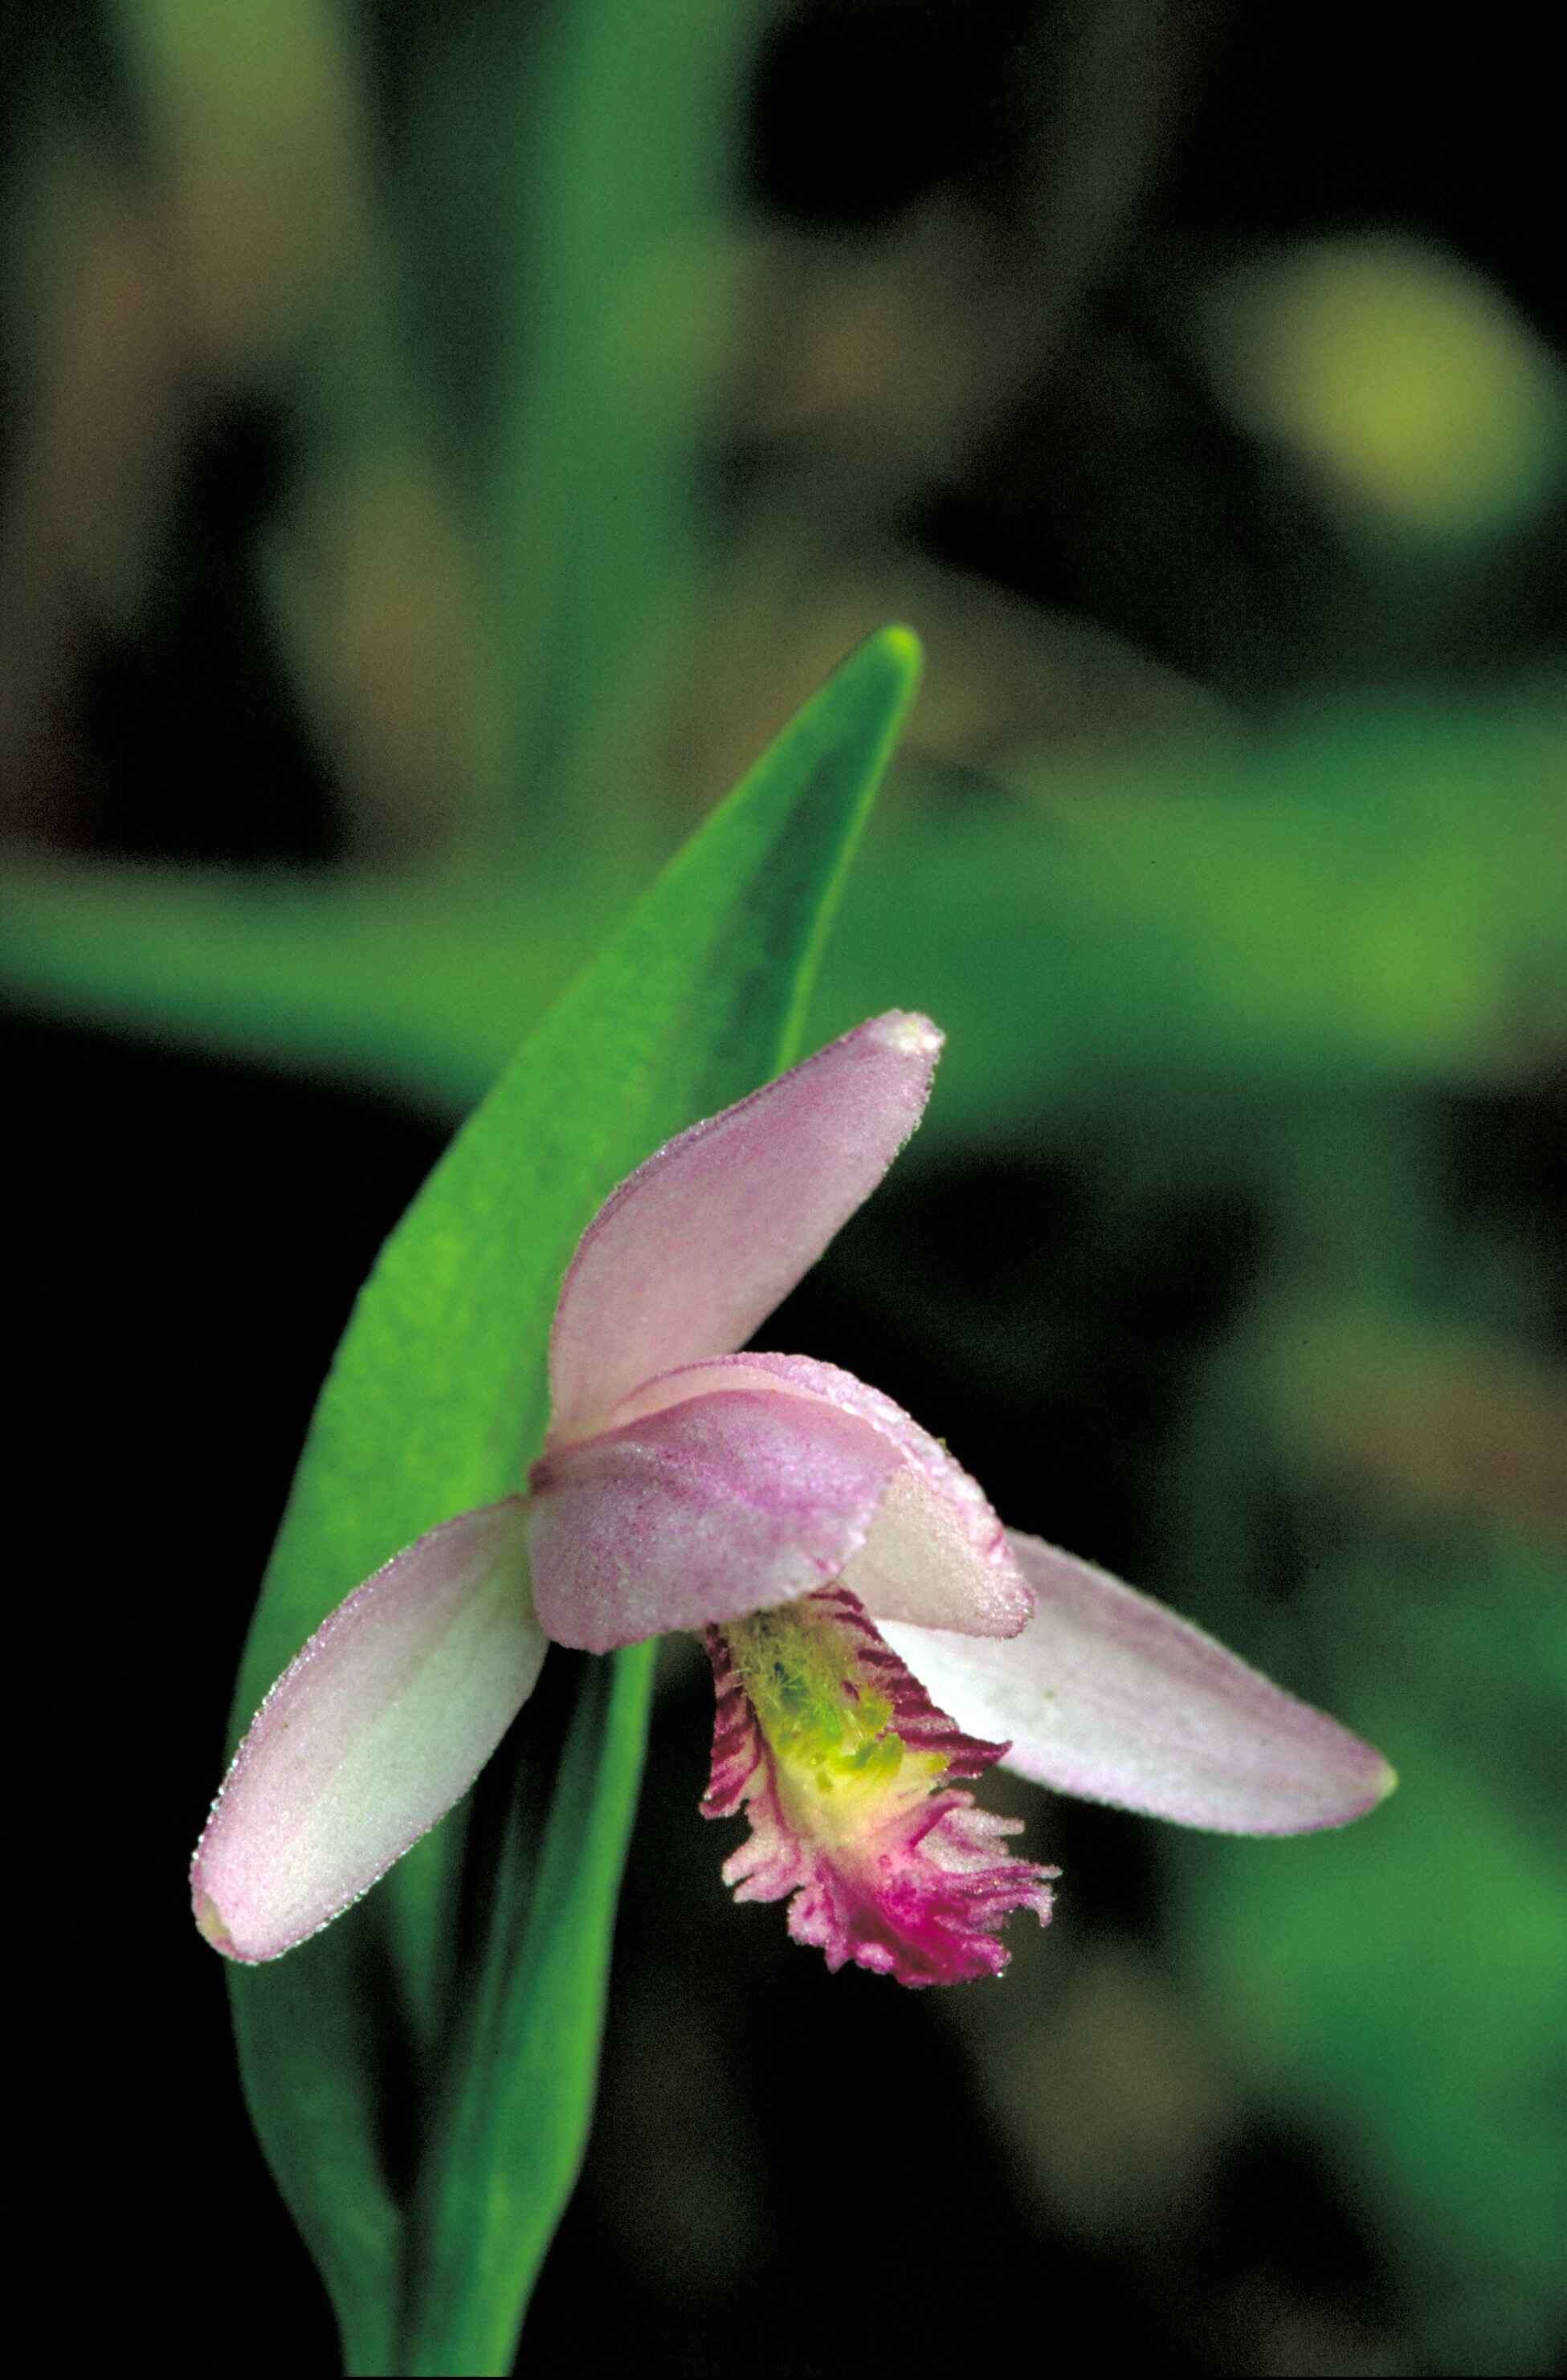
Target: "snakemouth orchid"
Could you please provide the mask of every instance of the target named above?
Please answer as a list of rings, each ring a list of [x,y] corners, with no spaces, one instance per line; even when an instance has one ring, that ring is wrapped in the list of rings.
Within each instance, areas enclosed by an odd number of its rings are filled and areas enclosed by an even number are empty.
[[[826,1362],[741,1349],[876,1185],[920,1119],[943,1038],[925,1017],[895,1012],[869,1020],[752,1095],[666,1144],[615,1190],[585,1232],[563,1283],[550,1345],[551,1427],[524,1494],[454,1517],[397,1555],[331,1613],[272,1690],[235,1756],[191,1866],[197,1925],[217,1949],[246,1963],[274,1959],[325,1925],[367,1890],[465,1792],[529,1696],[551,1642],[600,1654],[675,1630],[698,1633],[711,1660],[718,1700],[707,1815],[749,1822],[723,1872],[739,1900],[786,1900],[792,1937],[913,1985],[962,1981],[1002,1969],[1002,1923],[1019,1909],[1048,1920],[1054,1870],[1013,1855],[1019,1823],[983,1811],[966,1787],[995,1763],[1055,1790],[1214,1830],[1275,1835],[1340,1826],[1374,1807],[1395,1781],[1381,1755],[1157,1602],[1041,1539],[1004,1529],[972,1477],[893,1402]]]

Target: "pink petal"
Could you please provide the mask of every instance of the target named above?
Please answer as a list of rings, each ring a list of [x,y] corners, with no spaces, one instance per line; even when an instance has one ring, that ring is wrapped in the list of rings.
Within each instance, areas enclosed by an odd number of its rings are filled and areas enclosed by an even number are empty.
[[[591,1435],[619,1399],[656,1373],[739,1347],[804,1274],[875,1186],[920,1119],[942,1037],[924,1017],[892,1012],[857,1027],[751,1096],[669,1142],[617,1188],[584,1233],[563,1286],[551,1344],[552,1443]]]
[[[1009,1957],[996,1935],[1007,1915],[1028,1907],[1043,1925],[1051,1914],[1050,1870],[1007,1856],[1000,1847],[1021,1825],[978,1809],[951,1780],[981,1775],[1003,1747],[965,1736],[932,1704],[844,1589],[827,1589],[791,1608],[706,1633],[717,1696],[711,1778],[702,1815],[722,1819],[745,1811],[751,1832],[722,1871],[738,1900],[788,1899],[791,1937],[821,1949],[832,1973],[849,1961],[912,1985],[954,1983],[1002,1972]]]
[[[890,1399],[834,1366],[802,1356],[751,1351],[665,1374],[642,1385],[610,1417],[615,1427],[711,1391],[741,1389],[797,1398],[855,1421],[894,1451],[900,1461],[863,1542],[846,1560],[844,1581],[874,1616],[983,1635],[1015,1636],[1033,1610],[1033,1596],[1018,1570],[1002,1526],[978,1486],[937,1440]]]
[[[671,1631],[696,1628],[788,1601],[832,1580],[862,1543],[900,1458],[888,1440],[827,1403],[726,1383],[722,1391],[698,1394],[579,1445],[547,1452],[532,1472],[531,1564],[537,1611],[550,1635],[564,1644],[601,1652]]]
[[[1034,1618],[1022,1634],[1005,1645],[898,1626],[886,1629],[887,1639],[936,1701],[966,1730],[1012,1740],[1004,1766],[1059,1791],[1221,1832],[1284,1835],[1342,1825],[1375,1807],[1397,1780],[1382,1756],[1322,1713],[1293,1698],[1192,1624],[1101,1571],[1035,1538],[1011,1533],[1013,1549],[1039,1598]]]
[[[986,1633],[1016,1633],[1033,1608],[1001,1525],[976,1485],[897,1405],[835,1367],[801,1357],[748,1354],[685,1367],[645,1384],[613,1410],[609,1429],[589,1441],[554,1448],[533,1469],[532,1572],[539,1616],[552,1637],[598,1651],[676,1628],[693,1629],[784,1602],[840,1576],[876,1612]]]
[[[273,1688],[237,1753],[200,1841],[190,1872],[197,1925],[217,1949],[248,1963],[273,1958],[315,1933],[360,1896],[467,1791],[534,1686],[548,1642],[533,1618],[527,1584],[525,1500],[515,1498],[447,1522],[400,1554],[337,1606]]]

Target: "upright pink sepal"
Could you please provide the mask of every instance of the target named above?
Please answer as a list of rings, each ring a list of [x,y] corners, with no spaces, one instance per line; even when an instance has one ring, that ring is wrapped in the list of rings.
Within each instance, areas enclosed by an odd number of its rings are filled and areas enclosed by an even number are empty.
[[[1324,1714],[1289,1695],[1193,1624],[1100,1570],[1038,1539],[1013,1532],[1012,1548],[1039,1600],[1024,1633],[1002,1644],[896,1625],[885,1628],[887,1638],[933,1698],[966,1730],[1011,1739],[1004,1766],[1058,1791],[1217,1831],[1261,1835],[1303,1832],[1342,1825],[1372,1809],[1397,1781],[1383,1756]]]
[[[656,1152],[613,1194],[583,1235],[563,1286],[551,1343],[552,1444],[590,1435],[603,1427],[613,1406],[653,1374],[740,1347],[808,1269],[875,1186],[920,1119],[942,1037],[925,1018],[892,1011],[856,1028],[736,1105],[698,1124]]]
[[[195,1855],[190,1878],[197,1925],[217,1949],[245,1963],[271,1960],[319,1930],[364,1892],[466,1791],[534,1686],[548,1641],[534,1618],[528,1585],[525,1500],[516,1497],[447,1522],[397,1556],[335,1609],[273,1686],[237,1754]]]

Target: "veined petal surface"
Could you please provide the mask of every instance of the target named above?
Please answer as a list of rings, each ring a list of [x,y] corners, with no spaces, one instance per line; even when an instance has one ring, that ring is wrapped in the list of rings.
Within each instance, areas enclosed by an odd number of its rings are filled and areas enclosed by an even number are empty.
[[[1185,1620],[1109,1574],[1039,1540],[1014,1532],[1010,1543],[1039,1599],[1034,1617],[1020,1636],[1002,1644],[883,1623],[884,1636],[936,1703],[966,1732],[1011,1740],[1002,1765],[1054,1790],[1217,1831],[1259,1835],[1304,1832],[1344,1824],[1376,1806],[1397,1780],[1382,1756],[1323,1713],[1296,1700]]]
[[[900,1459],[890,1441],[830,1402],[724,1380],[721,1388],[681,1399],[589,1440],[547,1452],[532,1469],[531,1566],[539,1620],[556,1641],[598,1653],[678,1629],[696,1629],[790,1601],[833,1580],[866,1537]]]
[[[594,1434],[619,1400],[654,1374],[740,1347],[810,1267],[878,1183],[920,1119],[943,1037],[924,1016],[892,1012],[863,1024],[739,1103],[696,1125],[655,1153],[614,1192],[584,1233],[563,1285],[551,1343],[552,1444]]]
[[[616,1427],[716,1390],[772,1393],[831,1410],[844,1422],[855,1422],[898,1458],[866,1536],[845,1559],[843,1581],[875,1619],[890,1618],[930,1627],[999,1637],[1017,1634],[1033,1610],[1033,1596],[1016,1563],[1002,1525],[978,1486],[939,1442],[889,1398],[832,1365],[804,1356],[749,1351],[678,1369],[646,1381],[617,1407],[611,1420]]]
[[[333,1611],[273,1688],[237,1754],[194,1859],[190,1878],[198,1925],[216,1949],[245,1963],[273,1959],[319,1930],[370,1888],[468,1790],[534,1686],[548,1645],[528,1597],[525,1500],[516,1497],[449,1521],[398,1555]]]

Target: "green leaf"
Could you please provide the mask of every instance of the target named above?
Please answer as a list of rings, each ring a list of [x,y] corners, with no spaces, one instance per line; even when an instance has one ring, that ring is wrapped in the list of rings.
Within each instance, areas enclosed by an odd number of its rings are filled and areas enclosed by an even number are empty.
[[[1508,1081],[1538,1067],[1567,1025],[1560,798],[1567,711],[1524,700],[1494,713],[1363,711],[1304,728],[1252,753],[1138,771],[1090,763],[1050,772],[1007,810],[944,799],[939,813],[884,820],[870,865],[857,872],[811,1020],[815,1038],[893,1001],[938,1014],[953,1039],[939,1111],[924,1136],[988,1128],[1136,1075],[1163,1084],[1222,1073],[1267,1089]],[[90,1015],[243,1054],[347,1069],[450,1111],[465,1108],[495,1075],[516,1018],[532,1014],[593,927],[581,885],[564,876],[410,887],[243,881],[113,868],[27,869],[13,861],[0,897],[0,982],[50,1012]]]
[[[387,768],[370,714],[386,703],[388,676],[417,729],[413,780],[438,789],[443,820],[465,825],[501,808],[494,657],[468,520],[443,469],[420,366],[407,333],[402,266],[383,204],[384,162],[370,137],[376,61],[359,11],[324,0],[115,0],[105,12],[147,154],[142,171],[192,229],[194,286],[222,375],[261,385],[291,459],[252,557],[278,658],[302,718],[324,751],[347,833],[372,849],[411,832],[409,761]],[[214,287],[213,235],[220,220],[227,239],[221,279]]]
[[[1185,1913],[1188,1945],[1232,2054],[1300,2121],[1333,2137],[1380,2229],[1411,2267],[1424,2371],[1548,2371],[1561,2316],[1561,2245],[1567,2216],[1561,2008],[1567,1944],[1561,1859],[1551,1838],[1555,1803],[1543,1792],[1534,1809],[1494,1750],[1535,1727],[1547,1693],[1513,1697],[1481,1655],[1438,1682],[1444,1657],[1423,1657],[1425,1675],[1338,1687],[1332,1706],[1392,1753],[1401,1789],[1367,1825],[1288,1845],[1175,1844],[1192,1891]],[[1473,1641],[1506,1637],[1510,1598],[1493,1588],[1488,1600],[1468,1590]],[[1544,1574],[1533,1581],[1532,1640],[1552,1639],[1552,1666],[1561,1670],[1561,1628],[1539,1598],[1560,1586]],[[1430,1636],[1429,1580],[1410,1576],[1396,1582],[1420,1612],[1419,1642]],[[1451,1740],[1450,1715],[1477,1705],[1468,1733],[1489,1743]],[[1549,1740],[1559,1766],[1560,1700],[1549,1705]]]
[[[1206,1074],[1296,1088],[1508,1080],[1549,1062],[1567,1023],[1567,914],[1559,896],[1562,855],[1560,794],[1567,740],[1567,710],[1523,704],[1498,713],[1357,710],[1305,722],[1273,744],[1203,765],[1108,771],[1100,761],[1038,769],[1027,782],[1029,807],[1005,815],[970,807],[899,831],[857,875],[812,1026],[829,1032],[865,1003],[892,953],[907,956],[906,1000],[941,1018],[955,1052],[942,1077],[944,1126],[983,1124],[998,1109],[1095,1094],[1111,1074],[1190,1081]]]
[[[604,731],[624,710],[646,704],[649,671],[667,666],[667,645],[649,648],[648,623],[670,624],[686,609],[703,540],[700,463],[735,303],[724,211],[735,176],[728,128],[739,109],[745,68],[763,20],[755,0],[576,0],[569,9],[543,12],[525,55],[509,12],[496,19],[508,53],[496,67],[521,103],[505,125],[494,210],[511,242],[499,266],[506,384],[483,504],[499,563],[493,595],[509,681],[504,782],[531,790],[528,825],[565,831],[609,868],[657,832],[656,821],[603,779]],[[470,83],[460,93],[463,140],[494,108]]]
[[[661,879],[545,1021],[450,1148],[384,1249],[358,1304],[318,1405],[246,1653],[235,1716],[236,1734],[296,1648],[340,1598],[396,1548],[450,1514],[518,1488],[547,1424],[545,1346],[560,1280],[579,1232],[613,1185],[662,1140],[762,1081],[792,1057],[827,920],[917,673],[917,647],[905,631],[877,637],[813,700]],[[590,2107],[616,1888],[635,1803],[651,1670],[648,1647],[602,1662],[552,1655],[546,1685],[476,1793],[354,1911],[275,1968],[230,1971],[248,2098],[273,2170],[328,2282],[354,2371],[504,2371],[538,2265],[575,2179]]]

